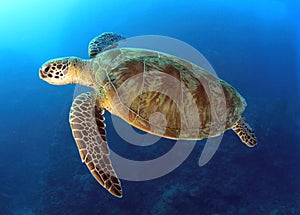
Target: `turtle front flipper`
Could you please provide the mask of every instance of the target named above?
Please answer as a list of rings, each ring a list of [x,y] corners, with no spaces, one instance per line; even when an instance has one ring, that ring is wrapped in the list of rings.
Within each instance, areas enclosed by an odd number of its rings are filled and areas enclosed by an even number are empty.
[[[246,123],[243,117],[241,117],[233,126],[232,128],[234,132],[238,135],[242,142],[246,144],[249,147],[254,147],[257,143],[257,139],[254,132],[250,126]]]
[[[126,38],[122,36],[114,33],[109,32],[105,32],[98,36],[93,39],[89,44],[88,53],[89,51],[89,57],[92,58],[93,58],[99,53],[109,49],[116,48],[116,45],[117,47],[119,41],[124,39]]]
[[[122,191],[120,181],[117,176],[112,166],[109,156],[109,150],[106,139],[106,134],[105,130],[104,117],[103,118],[104,109],[101,109],[95,106],[95,93],[87,92],[89,93],[83,93],[76,97],[72,105],[69,118],[74,138],[77,144],[82,161],[85,163],[96,180],[113,195],[118,197],[122,197]]]

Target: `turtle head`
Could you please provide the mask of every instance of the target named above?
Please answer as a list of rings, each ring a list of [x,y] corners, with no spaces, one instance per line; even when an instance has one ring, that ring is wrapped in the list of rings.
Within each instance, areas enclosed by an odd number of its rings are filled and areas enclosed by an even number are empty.
[[[51,84],[56,85],[63,85],[67,84],[78,83],[78,76],[81,72],[83,70],[84,62],[82,59],[75,57],[67,57],[65,58],[61,58],[48,61],[42,65],[42,66],[39,71],[39,75],[41,79]]]

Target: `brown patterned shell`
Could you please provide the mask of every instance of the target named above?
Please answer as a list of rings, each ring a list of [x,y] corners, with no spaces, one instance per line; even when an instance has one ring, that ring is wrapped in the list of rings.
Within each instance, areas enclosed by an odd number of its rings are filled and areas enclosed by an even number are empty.
[[[237,92],[234,88],[224,81],[217,78],[203,69],[189,62],[170,55],[149,50],[141,49],[122,48],[110,50],[97,55],[92,61],[92,69],[95,73],[95,80],[99,88],[98,105],[105,108],[112,113],[120,117],[132,125],[144,131],[168,138],[177,139],[201,139],[218,135],[231,127],[240,117],[245,108],[246,104],[243,98]]]

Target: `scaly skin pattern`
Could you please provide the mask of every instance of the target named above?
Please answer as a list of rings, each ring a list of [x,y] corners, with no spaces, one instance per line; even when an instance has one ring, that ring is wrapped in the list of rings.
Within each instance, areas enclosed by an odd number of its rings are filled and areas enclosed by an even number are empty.
[[[112,113],[120,117],[132,125],[140,129],[153,134],[173,139],[201,139],[216,136],[229,129],[238,121],[246,105],[245,101],[237,91],[230,85],[224,81],[217,78],[203,69],[187,61],[163,53],[140,49],[124,48],[111,50],[98,54],[95,58],[91,60],[91,69],[94,73],[95,86],[98,86],[98,104]]]
[[[106,139],[105,127],[103,113],[105,111],[95,106],[95,93],[82,93],[74,100],[70,111],[70,115],[69,119],[72,130],[73,135],[79,150],[80,155],[83,163],[85,163],[96,180],[112,194],[118,197],[122,197],[121,184],[112,166],[109,156],[109,150]]]
[[[242,142],[246,144],[249,147],[254,147],[257,143],[257,139],[255,135],[255,134],[252,129],[245,121],[243,117],[241,117],[233,126],[232,128],[237,135],[238,135]]]

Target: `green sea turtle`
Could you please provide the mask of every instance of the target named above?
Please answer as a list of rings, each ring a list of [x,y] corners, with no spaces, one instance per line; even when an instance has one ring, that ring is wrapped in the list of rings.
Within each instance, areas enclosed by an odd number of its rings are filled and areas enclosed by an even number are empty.
[[[164,137],[174,139],[201,139],[221,135],[225,130],[232,129],[248,147],[256,146],[257,141],[254,133],[241,115],[246,106],[246,102],[238,92],[230,85],[224,81],[219,79],[193,63],[167,54],[151,50],[131,48],[116,48],[117,42],[126,38],[113,33],[104,33],[91,41],[89,45],[89,52],[90,60],[85,60],[75,57],[69,57],[51,60],[45,63],[39,70],[40,78],[53,85],[78,84],[93,88],[94,92],[83,93],[76,97],[72,105],[69,118],[74,138],[77,144],[81,158],[97,181],[112,194],[118,197],[122,197],[122,191],[120,182],[111,164],[107,142],[103,112],[107,110],[123,119],[133,126],[147,132]],[[164,117],[152,113],[161,112]],[[156,121],[150,118],[154,115],[157,117]]]

